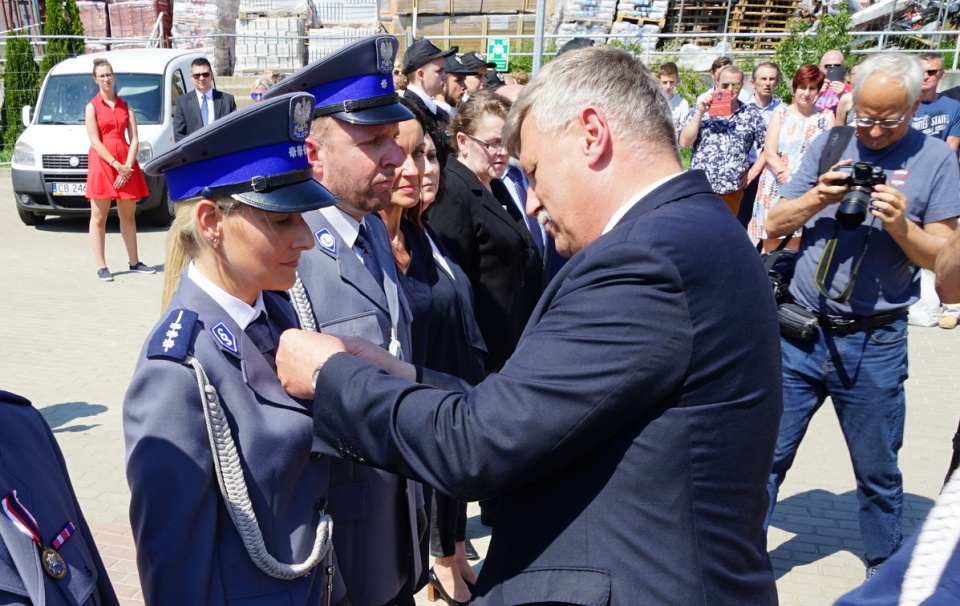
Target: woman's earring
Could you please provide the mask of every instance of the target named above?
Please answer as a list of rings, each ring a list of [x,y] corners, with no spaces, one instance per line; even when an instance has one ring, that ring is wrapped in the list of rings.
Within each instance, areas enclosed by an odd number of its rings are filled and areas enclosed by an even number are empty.
[[[208,240],[213,247],[217,247],[220,243],[220,239],[217,237],[212,237],[208,239]]]

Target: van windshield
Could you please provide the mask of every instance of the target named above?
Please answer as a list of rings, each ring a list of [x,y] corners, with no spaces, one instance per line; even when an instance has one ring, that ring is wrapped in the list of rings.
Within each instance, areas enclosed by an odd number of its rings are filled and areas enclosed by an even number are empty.
[[[50,76],[38,112],[37,124],[83,124],[85,106],[100,90],[90,74],[65,74]],[[162,120],[162,76],[153,74],[130,73],[116,72],[117,93],[135,110],[138,125],[160,124]]]

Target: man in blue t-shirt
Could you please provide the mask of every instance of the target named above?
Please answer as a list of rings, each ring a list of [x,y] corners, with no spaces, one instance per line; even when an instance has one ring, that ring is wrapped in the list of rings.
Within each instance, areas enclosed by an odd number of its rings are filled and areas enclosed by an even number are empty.
[[[902,54],[887,53],[870,56],[858,69],[854,90],[856,135],[842,152],[838,166],[866,162],[882,167],[887,183],[862,187],[868,197],[858,221],[852,220],[848,201],[842,202],[850,187],[840,181],[846,176],[835,167],[819,176],[819,163],[829,136],[815,138],[797,173],[781,189],[779,203],[771,209],[765,226],[771,237],[784,237],[803,227],[802,239],[790,291],[797,303],[817,317],[819,324],[808,341],[781,335],[784,406],[768,489],[770,500],[767,521],[769,525],[777,495],[810,420],[827,396],[831,398],[847,443],[856,476],[860,524],[869,576],[900,546],[903,499],[898,453],[902,443],[905,411],[904,381],[907,376],[907,309],[919,296],[919,267],[932,268],[938,252],[955,228],[960,209],[960,170],[954,152],[945,144],[913,129],[909,124],[919,104],[921,69],[918,60]]]
[[[960,145],[960,102],[937,93],[938,84],[945,74],[943,67],[943,58],[937,53],[924,53],[918,56],[923,72],[923,80],[921,85],[920,106],[913,118],[912,127],[928,135],[944,141],[956,151]],[[954,329],[960,320],[960,304],[943,305],[938,323],[941,328]],[[922,289],[932,289],[933,280],[922,281]],[[921,298],[925,300],[929,297],[925,293]],[[931,291],[929,299],[934,296]]]

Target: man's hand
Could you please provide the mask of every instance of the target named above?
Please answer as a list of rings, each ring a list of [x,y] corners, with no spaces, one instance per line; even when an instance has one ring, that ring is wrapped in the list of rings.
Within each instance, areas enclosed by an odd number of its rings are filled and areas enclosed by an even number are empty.
[[[412,381],[416,381],[416,367],[399,359],[381,347],[365,339],[357,337],[343,337],[342,341],[348,353],[359,359],[380,367],[389,373]]]
[[[828,88],[830,88],[834,92],[839,95],[843,93],[845,89],[845,84],[842,80],[833,81],[829,82]]]
[[[819,176],[817,184],[814,189],[819,200],[823,207],[833,204],[839,203],[850,186],[843,184],[838,183],[847,178],[848,174],[835,170],[839,166],[846,166],[851,164],[853,160],[847,159],[839,162],[828,171]]]
[[[304,399],[312,399],[314,395],[313,375],[315,370],[335,354],[347,351],[343,343],[337,338],[330,335],[295,329],[290,329],[282,333],[276,355],[278,376],[284,389],[292,396]]]
[[[905,213],[907,202],[906,196],[898,190],[885,184],[875,186],[871,201],[870,213],[882,221],[884,230],[894,236],[906,236],[907,228]]]

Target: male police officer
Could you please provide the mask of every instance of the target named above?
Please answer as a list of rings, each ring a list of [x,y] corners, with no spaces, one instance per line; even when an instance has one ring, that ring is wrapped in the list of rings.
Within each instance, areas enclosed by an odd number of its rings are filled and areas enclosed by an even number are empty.
[[[779,203],[770,211],[766,226],[771,238],[784,237],[803,227],[799,256],[790,291],[800,306],[807,308],[819,324],[807,341],[785,335],[781,338],[783,373],[784,409],[768,491],[770,496],[768,525],[779,489],[811,418],[827,396],[831,396],[849,449],[857,481],[860,521],[869,578],[901,543],[902,479],[898,465],[898,451],[902,442],[905,408],[903,381],[907,378],[906,310],[919,296],[919,267],[931,269],[938,252],[955,228],[960,209],[960,173],[952,148],[911,128],[911,119],[918,106],[922,73],[917,60],[901,54],[878,54],[866,59],[857,73],[854,91],[856,136],[844,148],[839,165],[870,163],[879,167],[879,173],[872,173],[869,165],[854,165],[854,193],[844,181],[846,175],[835,167],[819,176],[819,163],[829,137],[815,139],[798,172],[781,189]]]
[[[295,91],[311,92],[316,98],[311,131],[305,149],[316,179],[339,198],[338,205],[305,215],[318,245],[303,255],[299,270],[300,282],[292,294],[304,327],[335,335],[362,336],[404,359],[410,359],[409,314],[402,304],[387,232],[377,212],[389,205],[396,170],[405,158],[395,139],[399,131],[398,122],[415,118],[411,112],[398,104],[391,74],[399,42],[391,36],[368,37],[306,67],[267,91],[264,98]],[[417,518],[421,487],[416,483],[364,465],[341,462],[333,466],[329,512],[337,522],[334,545],[352,606],[379,606],[393,602],[399,594],[406,593],[405,584],[417,580],[422,569],[417,550],[418,537]]]

